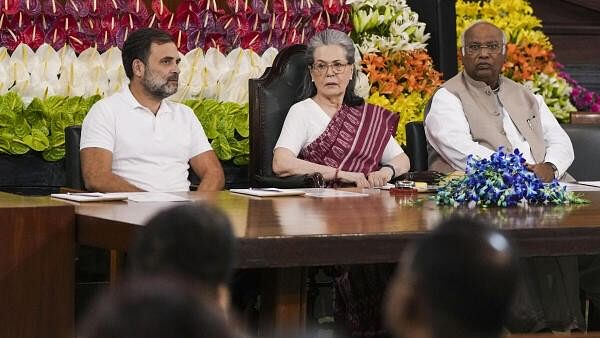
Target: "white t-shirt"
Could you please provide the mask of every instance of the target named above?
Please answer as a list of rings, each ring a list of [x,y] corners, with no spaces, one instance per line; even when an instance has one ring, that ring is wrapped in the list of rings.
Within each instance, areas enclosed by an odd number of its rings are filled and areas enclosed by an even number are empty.
[[[319,137],[325,130],[331,119],[313,99],[309,98],[292,105],[287,115],[278,140],[274,148],[282,147],[289,150],[297,157],[301,150]],[[390,137],[382,155],[381,164],[385,164],[389,162],[397,156],[403,153],[402,148],[394,138]]]
[[[146,191],[188,191],[190,183],[188,179],[189,160],[194,156],[212,149],[200,123],[190,108],[181,104],[163,100],[156,115],[137,101],[127,86],[121,91],[94,104],[83,121],[80,148],[98,147],[111,151],[113,156],[112,171],[132,184]]]

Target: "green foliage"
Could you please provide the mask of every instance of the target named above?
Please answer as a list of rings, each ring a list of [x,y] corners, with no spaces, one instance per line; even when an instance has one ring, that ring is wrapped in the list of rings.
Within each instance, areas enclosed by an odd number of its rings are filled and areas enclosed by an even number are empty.
[[[45,99],[35,98],[26,108],[21,98],[16,94],[11,92],[5,95],[0,96],[0,153],[17,155],[26,153],[31,150],[41,152],[44,159],[48,161],[56,161],[62,159],[65,154],[65,128],[74,125],[81,125],[85,116],[93,104],[101,98],[100,96],[82,97],[65,97],[53,96]],[[185,102],[194,112],[202,124],[214,150],[220,160],[232,160],[237,165],[246,165],[249,161],[249,145],[248,104],[242,105],[230,102],[220,102],[210,99],[205,100],[190,100]]]
[[[248,104],[243,105],[231,102],[221,102],[211,99],[203,100],[190,100],[183,102],[191,108],[200,121],[208,138],[211,140],[211,145],[220,160],[233,160],[236,165],[246,165],[249,161],[249,143]]]

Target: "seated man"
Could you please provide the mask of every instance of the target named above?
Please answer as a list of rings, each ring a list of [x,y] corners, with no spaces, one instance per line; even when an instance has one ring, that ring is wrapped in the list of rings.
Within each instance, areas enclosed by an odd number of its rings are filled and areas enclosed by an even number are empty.
[[[224,175],[221,165],[208,141],[201,125],[191,109],[185,105],[164,100],[177,91],[180,59],[178,50],[170,35],[160,30],[147,28],[132,33],[123,45],[122,56],[124,68],[130,84],[117,93],[101,100],[92,106],[83,123],[80,147],[82,172],[87,190],[104,192],[149,191],[189,191],[188,170],[190,165],[201,180],[198,190],[221,190],[224,185]]]
[[[496,230],[474,221],[460,218],[453,218],[441,224],[413,247],[406,250],[395,278],[390,285],[388,300],[386,306],[386,320],[395,337],[426,338],[468,337],[488,338],[500,338],[506,320],[515,289],[517,278],[517,264],[516,259],[506,238]]]
[[[471,154],[486,159],[501,145],[511,152],[518,148],[526,159],[528,168],[544,182],[549,182],[556,178],[563,178],[574,157],[573,147],[568,136],[551,113],[541,96],[532,94],[527,88],[501,75],[501,71],[506,55],[506,38],[503,32],[491,23],[478,21],[466,29],[461,38],[464,70],[448,81],[434,94],[426,111],[425,130],[429,145],[429,169],[445,172],[465,169],[467,156]],[[584,329],[585,325],[579,300],[577,257],[539,257],[523,259],[520,266],[525,272],[519,285],[517,301],[512,309],[508,329],[518,332],[528,331]]]
[[[533,94],[522,85],[500,75],[506,56],[506,39],[504,33],[491,23],[479,21],[465,30],[462,37],[462,56],[464,70],[444,84],[433,96],[424,122],[426,136],[430,145],[429,169],[444,172],[465,169],[467,156],[471,154],[483,158],[487,158],[502,145],[510,152],[518,148],[523,154],[528,163],[528,167],[542,180],[546,182],[562,177],[573,161],[574,154],[571,142],[567,134],[560,126],[541,97]]]
[[[151,218],[136,239],[130,253],[130,271],[132,275],[137,276],[172,275],[190,282],[204,298],[213,301],[227,313],[229,306],[229,294],[228,283],[233,271],[235,252],[235,238],[228,218],[219,210],[204,204],[184,204],[163,211]]]

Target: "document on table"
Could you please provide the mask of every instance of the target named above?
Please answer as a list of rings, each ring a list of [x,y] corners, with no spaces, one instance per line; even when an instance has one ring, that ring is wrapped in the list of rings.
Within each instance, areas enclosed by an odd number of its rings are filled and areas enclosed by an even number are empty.
[[[270,197],[287,196],[304,195],[305,193],[304,191],[295,189],[266,188],[249,188],[247,189],[230,189],[230,192],[234,193],[254,196],[261,197]]]
[[[88,192],[82,192],[80,193],[59,193],[51,194],[51,197],[56,198],[78,202],[89,202],[110,201],[127,200],[128,196],[122,193],[110,193]]]
[[[573,192],[582,191],[600,191],[600,181],[578,181],[580,182],[572,183],[568,183],[560,182],[561,187],[562,186],[566,186],[567,191],[575,191]]]
[[[369,194],[365,193],[346,191],[342,190],[338,190],[327,188],[308,188],[303,190],[307,193],[304,195],[308,197],[325,198],[351,197],[362,197],[369,196]]]
[[[136,202],[175,202],[190,201],[190,199],[175,194],[162,192],[134,192],[132,193],[126,193],[128,200]]]

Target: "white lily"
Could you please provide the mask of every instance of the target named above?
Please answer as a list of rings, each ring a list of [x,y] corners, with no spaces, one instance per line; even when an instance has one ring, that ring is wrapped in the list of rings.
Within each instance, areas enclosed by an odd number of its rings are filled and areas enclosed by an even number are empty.
[[[9,80],[9,74],[8,74],[10,63],[10,55],[5,47],[0,47],[0,95],[7,94],[8,90],[12,84]]]
[[[120,91],[123,88],[129,84],[129,79],[126,75],[123,65],[121,63],[118,67],[107,72],[108,78],[108,90],[106,94],[107,96]]]
[[[15,49],[12,53],[11,58],[11,62],[18,60],[25,65],[26,69],[30,72],[37,71],[38,62],[37,61],[37,57],[35,53],[28,45],[21,43]]]
[[[365,99],[367,99],[369,96],[371,85],[370,87],[368,76],[365,74],[361,72],[357,72],[357,74],[355,86],[354,90],[355,94]]]
[[[88,73],[85,65],[76,58],[68,63],[64,61],[61,67],[59,82],[57,88],[57,94],[63,96],[84,96],[86,93],[88,78],[87,80]]]
[[[263,65],[263,72],[267,67],[271,67],[273,63],[275,58],[279,52],[276,48],[272,47],[269,47],[268,49],[264,51],[261,57]]]
[[[196,48],[183,56],[179,65],[180,72],[179,79],[179,85],[177,93],[170,97],[171,100],[179,102],[195,97],[202,91],[204,81],[201,76],[197,76],[200,74],[204,64],[204,54],[202,48]]]
[[[27,69],[25,64],[20,60],[16,58],[14,59],[11,58],[10,64],[8,70],[8,81],[12,86],[11,91],[15,92],[21,96],[28,95],[28,93],[30,82],[30,75]]]
[[[107,72],[116,71],[122,64],[122,55],[121,50],[117,47],[113,46],[104,52],[101,56],[103,65]]]
[[[217,99],[222,102],[235,102],[240,104],[244,104],[248,102],[248,85],[249,73],[242,73],[229,78],[227,82],[219,83],[219,88],[218,95]]]
[[[199,98],[217,98],[217,88],[219,79],[230,70],[225,57],[218,49],[211,48],[205,53],[204,60],[204,65],[201,70],[201,74],[200,75],[204,81],[202,90],[199,94]]]

